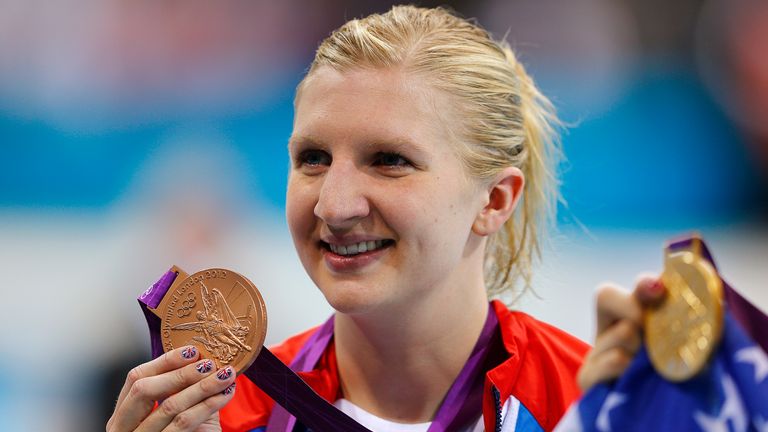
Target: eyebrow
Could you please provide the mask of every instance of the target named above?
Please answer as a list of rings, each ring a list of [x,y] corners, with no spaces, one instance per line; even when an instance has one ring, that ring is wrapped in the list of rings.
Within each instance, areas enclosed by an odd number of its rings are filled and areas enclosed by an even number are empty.
[[[309,144],[318,146],[324,148],[328,147],[323,141],[314,136],[310,135],[296,135],[292,134],[289,138],[287,146],[289,151],[294,147],[300,145],[304,145]]]
[[[383,146],[388,147],[390,151],[415,154],[420,157],[426,158],[428,153],[423,147],[416,142],[407,138],[400,136],[396,136],[391,138],[366,140],[363,144],[367,147]],[[291,135],[288,142],[288,149],[303,145],[311,145],[316,146],[322,149],[329,147],[325,141],[313,135]]]

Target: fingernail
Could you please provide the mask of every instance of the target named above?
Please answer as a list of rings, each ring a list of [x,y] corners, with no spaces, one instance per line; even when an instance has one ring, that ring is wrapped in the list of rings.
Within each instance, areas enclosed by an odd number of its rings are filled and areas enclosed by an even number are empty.
[[[236,385],[236,383],[233,383],[224,390],[222,392],[223,395],[229,395],[234,392]]]
[[[200,362],[196,365],[196,369],[199,373],[204,374],[210,372],[213,368],[213,362],[207,359]]]
[[[228,367],[221,369],[217,372],[217,377],[218,379],[223,381],[228,379],[232,376],[233,372],[232,366],[228,366]]]
[[[664,286],[661,281],[662,280],[657,280],[653,282],[653,283],[649,288],[650,293],[654,295],[658,295],[662,293],[664,290]]]
[[[193,346],[189,346],[184,348],[183,348],[181,352],[181,356],[185,359],[191,359],[197,356],[197,349]]]
[[[660,279],[656,279],[651,286],[651,291],[658,293],[665,289],[663,284],[662,284]]]

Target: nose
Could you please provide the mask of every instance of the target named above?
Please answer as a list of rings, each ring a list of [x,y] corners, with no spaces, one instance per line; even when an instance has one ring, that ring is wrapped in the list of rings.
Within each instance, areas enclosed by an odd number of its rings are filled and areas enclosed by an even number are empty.
[[[314,209],[314,214],[328,225],[331,229],[349,229],[370,214],[369,202],[365,192],[366,188],[365,175],[355,166],[353,162],[340,160],[333,162],[325,173],[317,202]]]

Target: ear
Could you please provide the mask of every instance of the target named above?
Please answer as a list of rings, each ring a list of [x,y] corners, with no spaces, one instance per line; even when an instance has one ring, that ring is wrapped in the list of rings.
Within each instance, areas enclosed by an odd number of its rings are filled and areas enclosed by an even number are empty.
[[[487,197],[487,201],[485,205],[477,216],[472,226],[472,231],[476,234],[482,236],[487,236],[497,232],[512,215],[522,195],[525,179],[521,170],[515,167],[508,167],[502,171],[486,189]]]

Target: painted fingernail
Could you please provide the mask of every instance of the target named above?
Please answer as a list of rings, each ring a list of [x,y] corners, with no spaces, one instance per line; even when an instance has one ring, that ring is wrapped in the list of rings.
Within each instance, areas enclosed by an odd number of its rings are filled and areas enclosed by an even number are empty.
[[[235,389],[236,385],[236,383],[233,383],[224,390],[222,392],[223,395],[229,395],[233,393]]]
[[[197,349],[193,346],[189,346],[184,348],[183,348],[181,352],[181,356],[185,359],[191,359],[197,356]]]
[[[664,286],[661,281],[662,280],[657,280],[653,282],[653,284],[649,287],[649,291],[654,295],[657,295],[662,293],[664,290]]]
[[[207,359],[200,362],[196,365],[196,369],[199,373],[204,374],[210,372],[213,368],[213,362]]]
[[[228,367],[221,369],[217,372],[217,377],[218,379],[223,381],[228,379],[232,376],[233,372],[232,366],[228,366]]]

